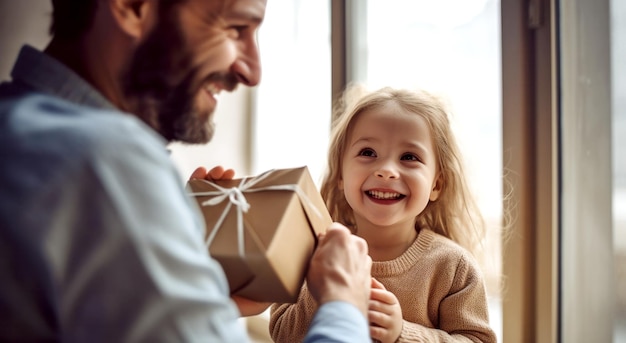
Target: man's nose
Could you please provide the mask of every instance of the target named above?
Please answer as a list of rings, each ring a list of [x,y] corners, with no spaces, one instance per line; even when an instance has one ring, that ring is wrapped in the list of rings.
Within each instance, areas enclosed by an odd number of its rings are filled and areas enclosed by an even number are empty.
[[[261,69],[259,52],[257,44],[255,40],[250,40],[244,47],[236,61],[231,65],[231,71],[236,75],[237,81],[247,86],[255,86],[260,82],[261,74]]]

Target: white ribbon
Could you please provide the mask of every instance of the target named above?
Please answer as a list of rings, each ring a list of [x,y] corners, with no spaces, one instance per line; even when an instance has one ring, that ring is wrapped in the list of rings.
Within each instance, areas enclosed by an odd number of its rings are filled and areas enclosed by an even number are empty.
[[[200,206],[215,206],[227,199],[229,201],[218,219],[206,240],[207,248],[211,245],[217,233],[221,227],[232,206],[235,205],[237,209],[237,232],[238,252],[241,257],[245,257],[243,214],[249,210],[250,206],[245,197],[244,192],[250,192],[270,191],[275,190],[279,191],[283,190],[295,192],[303,204],[313,211],[314,214],[321,218],[321,214],[303,190],[296,184],[275,185],[257,188],[251,188],[259,182],[267,177],[273,170],[270,170],[247,182],[248,178],[243,178],[238,187],[225,188],[206,180],[202,180],[217,189],[216,191],[190,193],[191,196],[212,196],[212,198],[202,202]]]

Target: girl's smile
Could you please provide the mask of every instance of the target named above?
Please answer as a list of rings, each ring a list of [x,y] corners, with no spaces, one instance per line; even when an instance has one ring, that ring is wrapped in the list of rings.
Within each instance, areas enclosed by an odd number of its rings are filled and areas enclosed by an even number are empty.
[[[354,212],[359,230],[372,226],[384,227],[393,226],[402,223],[402,228],[413,230],[415,219],[424,209],[430,201],[435,200],[438,196],[436,156],[428,124],[422,116],[405,110],[393,102],[389,102],[381,106],[362,112],[354,120],[348,132],[348,145],[343,157],[342,179],[338,186],[343,189],[347,201]]]
[[[405,198],[405,195],[398,193],[394,191],[382,190],[371,190],[364,192],[374,201],[380,201],[378,202],[384,203],[384,201],[391,201],[391,202],[399,200]]]

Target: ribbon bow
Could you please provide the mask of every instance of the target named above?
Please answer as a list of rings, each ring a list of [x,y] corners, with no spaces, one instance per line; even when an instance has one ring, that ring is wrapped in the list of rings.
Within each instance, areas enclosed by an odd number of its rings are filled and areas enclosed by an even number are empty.
[[[296,193],[303,204],[313,211],[313,213],[321,218],[321,214],[306,195],[297,184],[275,185],[257,188],[252,188],[262,180],[266,178],[274,170],[271,170],[256,177],[248,182],[249,178],[243,178],[237,187],[225,188],[206,180],[202,180],[217,189],[216,191],[200,192],[196,192],[189,194],[192,196],[211,196],[213,197],[202,202],[200,206],[215,206],[227,199],[229,201],[211,231],[205,242],[207,246],[210,246],[222,225],[232,206],[235,205],[237,217],[237,232],[238,252],[241,257],[245,257],[243,214],[249,210],[250,206],[245,197],[244,192],[255,192],[273,190],[283,190],[292,191]]]

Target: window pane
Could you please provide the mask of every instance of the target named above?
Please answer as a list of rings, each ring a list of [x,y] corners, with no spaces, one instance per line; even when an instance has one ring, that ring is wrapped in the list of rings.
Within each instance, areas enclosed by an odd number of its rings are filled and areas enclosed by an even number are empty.
[[[489,234],[486,245],[488,257],[484,264],[490,301],[490,317],[500,342],[502,326],[500,291],[500,272],[501,264],[500,241],[502,202],[501,99],[500,2],[496,0],[369,0],[367,6],[365,46],[357,47],[356,62],[359,66],[352,66],[353,70],[364,71],[356,73],[360,81],[364,81],[372,89],[387,86],[411,88],[424,88],[444,96],[448,101],[453,111],[452,121],[465,157],[470,181],[487,221]]]
[[[259,41],[263,74],[256,99],[256,114],[254,120],[253,132],[252,171],[257,173],[271,169],[307,165],[315,181],[319,181],[325,165],[331,113],[330,18],[329,1],[305,0],[276,0],[267,2],[266,17],[259,33]]]
[[[329,138],[331,111],[331,65],[330,42],[330,2],[315,0],[271,0],[267,2],[265,19],[258,35],[261,62],[263,67],[262,80],[255,90],[254,100],[250,105],[252,113],[249,142],[251,142],[251,174],[257,174],[272,169],[295,167],[307,165],[314,180],[319,183],[326,164],[327,145]],[[272,342],[268,331],[269,309],[259,315],[245,318],[246,323],[253,343]]]

